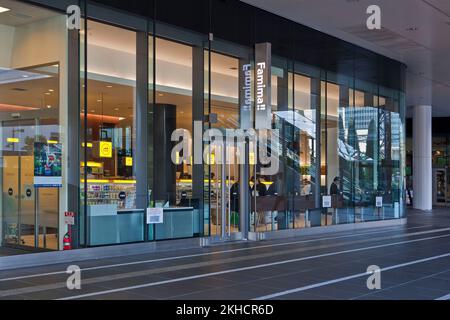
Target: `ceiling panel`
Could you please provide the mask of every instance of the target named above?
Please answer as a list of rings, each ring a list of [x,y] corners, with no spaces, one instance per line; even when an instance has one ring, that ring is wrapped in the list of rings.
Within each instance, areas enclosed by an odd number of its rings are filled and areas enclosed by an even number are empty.
[[[307,0],[242,0],[242,1],[329,34],[362,47],[403,62],[408,65],[407,80],[407,105],[424,104],[429,104],[433,106],[434,116],[450,116],[450,65],[449,61],[450,51],[450,0]],[[382,12],[382,31],[370,31],[364,26],[367,18],[366,10],[368,6],[374,4],[380,5]]]

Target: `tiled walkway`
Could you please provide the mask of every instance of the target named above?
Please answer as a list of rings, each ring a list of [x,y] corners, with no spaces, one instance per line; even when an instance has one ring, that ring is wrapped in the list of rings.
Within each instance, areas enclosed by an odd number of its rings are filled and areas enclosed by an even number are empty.
[[[409,211],[408,225],[376,229],[363,230],[256,243],[237,243],[211,247],[82,262],[78,264],[82,269],[82,289],[70,291],[66,286],[68,265],[58,265],[0,272],[0,299],[181,299],[186,300],[239,299],[428,299],[449,298],[450,290],[450,209],[436,209],[431,214]],[[381,290],[369,290],[367,284],[369,276],[366,272],[369,266],[381,267]]]

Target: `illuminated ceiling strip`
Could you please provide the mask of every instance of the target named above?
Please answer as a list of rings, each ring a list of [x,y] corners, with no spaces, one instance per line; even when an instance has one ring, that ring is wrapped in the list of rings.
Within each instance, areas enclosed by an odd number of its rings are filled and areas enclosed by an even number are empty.
[[[26,111],[39,110],[39,108],[30,107],[15,105],[4,104],[0,104],[0,111]]]
[[[106,115],[101,115],[88,113],[87,115],[88,119],[93,119],[103,122],[108,122],[117,123],[126,119],[127,118],[122,117],[118,117]],[[81,113],[81,117],[84,117],[84,113]]]

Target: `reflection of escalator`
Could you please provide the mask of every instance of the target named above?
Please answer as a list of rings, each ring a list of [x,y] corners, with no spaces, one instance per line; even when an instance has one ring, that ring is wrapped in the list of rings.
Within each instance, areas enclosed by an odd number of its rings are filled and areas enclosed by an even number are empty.
[[[293,133],[295,130],[306,133],[309,138],[315,139],[315,130],[311,130],[315,124],[309,119],[305,117],[298,111],[293,112],[291,111],[284,111],[282,112],[275,112],[275,123],[278,124],[278,127],[283,128],[283,121],[286,127],[284,135],[281,128],[281,132],[277,134],[274,131],[274,139],[280,141],[280,148],[277,150],[272,150],[280,159],[282,154],[282,146],[286,146],[286,156],[291,168],[301,168],[300,150],[294,147],[295,139],[294,134],[286,134],[286,130]]]
[[[315,115],[314,110],[297,110],[289,111],[275,112],[275,122],[280,124],[280,128],[284,126],[288,128],[279,136],[282,145],[286,146],[285,160],[284,167],[287,172],[287,176],[296,181],[300,181],[302,176],[310,176],[313,181],[319,181],[321,173],[316,171],[315,164],[317,160],[314,149],[316,136],[316,123],[314,120]],[[363,167],[372,167],[374,160],[367,153],[360,151],[358,136],[356,133],[356,128],[348,128],[354,133],[352,137],[347,140],[345,138],[343,125],[342,124],[341,133],[337,138],[338,142],[338,153],[340,161],[341,190],[343,194],[344,201],[348,206],[357,203],[367,203],[372,202],[373,194],[355,183],[355,170],[359,170]],[[304,155],[302,160],[302,154],[309,147],[304,144],[298,145],[300,141],[296,141],[296,132],[306,136],[311,147],[306,159]],[[294,184],[293,192],[297,192],[296,188]]]
[[[274,133],[275,137],[280,143],[279,148],[275,150],[275,155],[282,162],[280,165],[285,172],[285,176],[288,193],[299,195],[302,193],[302,184],[303,178],[310,177],[311,181],[307,180],[312,184],[320,182],[320,173],[316,172],[315,142],[316,132],[312,110],[283,111],[274,113],[275,127],[279,129],[278,134]],[[311,192],[315,189],[311,188]]]

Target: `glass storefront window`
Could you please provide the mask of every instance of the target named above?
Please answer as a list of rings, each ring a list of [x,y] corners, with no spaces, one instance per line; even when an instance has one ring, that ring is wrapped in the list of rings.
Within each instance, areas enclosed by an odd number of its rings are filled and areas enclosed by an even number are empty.
[[[1,193],[0,204],[1,209],[0,222],[0,256],[2,245],[31,248],[57,250],[61,245],[61,233],[66,231],[60,226],[60,213],[67,203],[65,182],[66,170],[66,151],[67,97],[65,93],[67,89],[67,32],[65,26],[65,16],[54,12],[14,1],[8,1],[7,6],[9,10],[0,14],[0,37],[2,41],[0,52],[0,182]],[[32,10],[40,19],[20,14],[24,9]]]
[[[151,207],[165,207],[163,223],[150,226],[149,231],[149,239],[162,240],[182,238],[192,238],[202,233],[201,226],[202,225],[200,212],[201,204],[198,194],[194,188],[195,172],[192,152],[193,144],[193,84],[194,72],[203,72],[202,68],[193,71],[194,47],[180,42],[169,40],[159,34],[154,38],[154,53],[149,54],[154,57],[154,100],[150,102],[148,123],[152,154],[149,158],[150,163],[148,175],[151,179]]]
[[[189,199],[192,199],[193,160],[189,154],[177,154],[175,164],[170,157],[175,142],[171,141],[172,133],[176,130],[186,130],[187,136],[192,137],[193,122],[192,117],[192,47],[179,43],[160,38],[156,38],[155,44],[156,48],[156,88],[155,97],[156,103],[149,111],[153,114],[154,150],[154,183],[153,198],[158,205],[170,204],[172,206],[182,205],[181,206],[189,207]],[[192,139],[188,144],[192,146]]]
[[[315,169],[315,148],[316,124],[316,110],[311,107],[311,78],[298,74],[294,74],[294,105],[295,121],[299,123],[299,125],[295,126],[294,137],[296,154],[298,157],[298,164],[300,168],[300,178],[297,182],[301,187],[296,189],[300,191],[300,196],[309,196],[313,195],[315,188],[311,185],[316,182],[313,177]]]
[[[347,62],[331,67],[342,75],[295,60],[295,49],[272,44],[271,88],[272,126],[280,144],[249,143],[248,162],[244,167],[233,162],[242,154],[234,145],[209,145],[208,164],[193,164],[194,121],[201,121],[202,130],[211,128],[224,133],[228,130],[253,127],[256,117],[246,107],[255,108],[255,46],[243,40],[240,45],[219,39],[207,42],[208,34],[199,34],[158,22],[151,31],[150,21],[114,14],[114,10],[104,9],[114,21],[96,21],[108,15],[90,16],[80,32],[80,108],[69,114],[80,113],[80,137],[68,137],[68,106],[73,92],[68,92],[70,67],[67,50],[74,43],[65,26],[65,16],[33,6],[41,19],[18,20],[16,1],[8,1],[11,11],[0,14],[0,33],[3,43],[0,53],[0,149],[2,198],[1,237],[3,244],[51,249],[61,248],[61,237],[66,231],[61,215],[68,207],[66,179],[68,153],[65,149],[68,139],[80,139],[80,245],[92,246],[190,237],[204,234],[222,239],[238,237],[244,227],[253,232],[269,232],[404,217],[405,129],[405,94],[368,80],[365,74],[349,73]],[[168,215],[168,222],[158,226],[146,227],[142,202],[148,190],[148,206],[190,211],[182,215]],[[256,160],[261,148],[277,158],[280,171],[271,177],[262,174],[266,165]],[[178,152],[173,162],[172,153],[177,142],[171,139],[175,131],[185,131],[191,152]],[[447,166],[448,140],[445,136],[434,149],[435,166]],[[143,172],[136,164],[143,152],[147,154],[147,191],[140,183],[138,171]],[[35,177],[60,179],[59,187],[35,187]],[[147,120],[147,149],[137,145],[141,141],[136,133]],[[148,62],[149,80],[143,83],[138,62]],[[277,42],[267,30],[257,29],[260,41]],[[321,208],[321,196],[332,195],[332,208]],[[249,198],[242,202],[240,188],[248,186]],[[148,34],[149,56],[138,54],[147,43],[144,39]],[[147,100],[143,88],[148,85],[148,105],[139,103]],[[376,197],[383,198],[383,206],[376,208]],[[139,119],[143,112],[148,114],[144,122]],[[225,154],[227,162],[217,162]],[[248,206],[245,213],[240,205]]]
[[[88,20],[87,25],[87,68],[86,72],[87,84],[87,105],[83,105],[81,112],[82,122],[88,124],[85,128],[85,139],[82,143],[82,149],[86,156],[85,160],[81,164],[81,171],[86,172],[87,186],[85,194],[88,222],[88,245],[96,245],[143,241],[142,214],[132,213],[136,206],[136,178],[134,174],[135,160],[135,144],[136,80],[136,33],[120,28]]]
[[[135,208],[135,178],[133,174],[133,154],[135,130],[136,46],[136,34],[133,32],[88,20],[88,31],[87,43],[88,47],[87,66],[87,103],[86,110],[81,111],[87,115],[86,141],[87,157],[86,161],[88,186],[87,195],[88,205],[114,205],[119,210]]]
[[[210,178],[208,179],[211,187],[210,197],[211,219],[211,236],[221,236],[222,232],[222,222],[225,221],[224,230],[226,234],[231,234],[239,231],[239,219],[240,215],[239,202],[240,196],[238,193],[239,189],[240,177],[239,167],[237,159],[239,150],[232,144],[227,144],[225,140],[222,146],[214,145],[210,146],[211,161],[210,166]],[[216,114],[218,121],[210,127],[217,129],[226,134],[227,130],[237,129],[240,127],[239,106],[239,59],[211,51],[211,70],[210,74],[211,80],[211,113]]]
[[[340,181],[339,181],[341,172],[340,167],[340,142],[339,137],[340,123],[339,119],[340,89],[339,85],[331,82],[322,81],[322,98],[326,106],[326,114],[324,111],[326,118],[326,131],[324,148],[326,153],[325,160],[322,156],[322,161],[326,160],[326,181],[324,195],[330,195],[333,197],[332,201],[335,208],[326,210],[325,225],[329,225],[333,223],[332,215],[339,205],[339,203],[342,198],[340,192]]]

